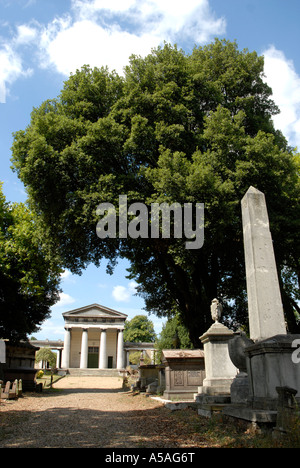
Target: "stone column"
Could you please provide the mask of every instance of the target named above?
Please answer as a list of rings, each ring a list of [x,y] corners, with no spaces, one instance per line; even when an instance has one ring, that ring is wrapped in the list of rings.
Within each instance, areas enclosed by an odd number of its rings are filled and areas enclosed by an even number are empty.
[[[61,354],[61,350],[59,349],[57,349],[56,364],[56,368],[59,369],[60,367],[60,363],[61,359],[60,358]]]
[[[247,287],[250,336],[254,341],[263,340],[275,335],[282,334],[286,334],[286,329],[280,290],[274,253],[265,198],[264,194],[251,186],[241,201],[243,227],[244,245]]]
[[[71,329],[69,328],[65,328],[64,346],[62,358],[62,368],[66,369],[70,367],[70,358],[71,338]]]
[[[104,369],[107,368],[107,354],[106,333],[106,329],[101,329],[100,336],[100,344],[99,363],[99,367],[100,369]]]
[[[123,330],[121,329],[122,330],[118,330],[118,336],[117,341],[118,339],[117,346],[117,369],[123,369],[124,367],[124,345],[123,334]]]
[[[80,363],[80,368],[82,369],[86,369],[88,366],[88,329],[83,329],[82,332],[81,350]]]

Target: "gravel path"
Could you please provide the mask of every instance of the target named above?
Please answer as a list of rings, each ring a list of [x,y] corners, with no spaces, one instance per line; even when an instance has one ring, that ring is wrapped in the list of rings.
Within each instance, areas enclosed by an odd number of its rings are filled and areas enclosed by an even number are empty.
[[[95,448],[99,447],[108,448],[166,448],[204,446],[203,441],[199,440],[192,431],[188,431],[179,424],[175,427],[173,414],[163,406],[161,402],[141,395],[132,396],[121,389],[122,381],[119,377],[74,377],[68,376],[55,383],[54,388],[59,390],[53,392],[31,393],[26,394],[17,400],[0,401],[0,448]]]

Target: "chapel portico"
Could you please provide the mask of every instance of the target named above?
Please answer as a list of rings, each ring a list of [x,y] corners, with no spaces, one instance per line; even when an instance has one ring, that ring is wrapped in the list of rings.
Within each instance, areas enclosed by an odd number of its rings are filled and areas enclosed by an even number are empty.
[[[63,313],[65,324],[65,330],[64,347],[62,357],[62,368],[66,369],[73,368],[87,369],[87,368],[110,369],[123,369],[125,361],[124,356],[124,343],[123,334],[124,326],[127,315],[121,313],[98,304],[93,304],[84,307]]]

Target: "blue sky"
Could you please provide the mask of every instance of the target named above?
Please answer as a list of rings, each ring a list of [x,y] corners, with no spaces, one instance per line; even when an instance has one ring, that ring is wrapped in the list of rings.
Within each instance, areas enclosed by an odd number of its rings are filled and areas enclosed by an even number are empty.
[[[240,49],[247,48],[265,57],[265,78],[272,88],[275,101],[282,113],[274,118],[275,126],[283,131],[292,146],[300,146],[300,27],[300,0],[186,0],[182,2],[172,0],[0,0],[0,180],[4,183],[3,190],[8,201],[18,202],[27,200],[24,187],[10,168],[12,133],[29,125],[32,108],[40,105],[43,101],[57,96],[69,74],[86,63],[92,66],[107,66],[121,73],[132,53],[146,55],[151,49],[166,41],[177,44],[189,53],[195,45],[203,45],[210,42],[216,37],[236,40]],[[143,300],[134,295],[136,285],[126,278],[127,263],[122,261],[111,277],[105,273],[105,263],[100,269],[90,266],[80,277],[65,273],[62,279],[63,290],[60,302],[53,307],[51,318],[45,322],[40,332],[34,335],[40,339],[63,339],[63,327],[62,312],[96,302],[128,314],[129,319],[143,311]],[[158,334],[163,321],[151,316]]]

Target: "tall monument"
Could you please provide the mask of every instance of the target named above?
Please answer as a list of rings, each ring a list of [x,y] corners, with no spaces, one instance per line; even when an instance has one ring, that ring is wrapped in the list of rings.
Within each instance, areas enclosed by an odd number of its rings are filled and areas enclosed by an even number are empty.
[[[280,290],[271,234],[269,227],[269,220],[264,193],[261,192],[253,187],[250,187],[241,202],[243,227],[244,245],[246,273],[250,338],[255,341],[263,340],[275,335],[286,334],[286,329]]]

